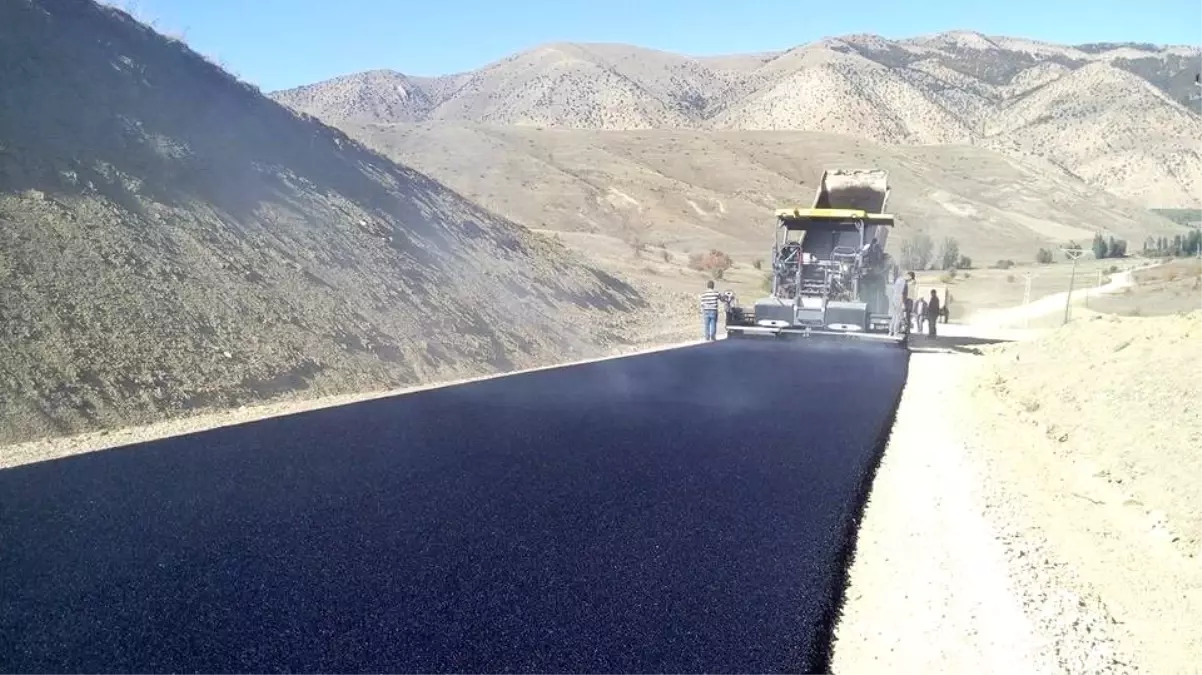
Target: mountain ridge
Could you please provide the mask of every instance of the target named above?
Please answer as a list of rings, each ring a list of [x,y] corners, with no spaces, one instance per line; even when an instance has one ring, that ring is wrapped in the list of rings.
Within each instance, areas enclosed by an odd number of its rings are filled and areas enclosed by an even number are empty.
[[[269,94],[276,100],[335,125],[446,122],[604,130],[676,129],[795,130],[863,135],[876,141],[907,144],[968,143],[1006,152],[1013,146],[1051,161],[1061,161],[1053,151],[1038,149],[1056,142],[1043,127],[1008,131],[1007,139],[991,139],[991,129],[1004,123],[1008,108],[1038,89],[1099,64],[1108,65],[1101,87],[1123,88],[1135,77],[1164,95],[1144,98],[1141,108],[1128,112],[1166,122],[1167,126],[1150,126],[1132,145],[1106,157],[1088,158],[1116,168],[1092,172],[1082,158],[1064,166],[1097,186],[1150,207],[1192,207],[1202,192],[1202,160],[1188,150],[1177,160],[1187,168],[1142,179],[1128,175],[1162,160],[1164,138],[1175,138],[1183,146],[1202,136],[1202,117],[1191,105],[1202,48],[1183,46],[1154,47],[1132,43],[1065,45],[964,31],[948,32],[893,41],[871,34],[831,36],[782,51],[699,57],[617,43],[545,43],[466,72],[431,78],[413,79],[431,99],[429,104],[404,116],[366,113],[342,104],[351,89],[372,100],[373,89],[351,75]],[[1067,137],[1093,138],[1105,132],[1105,123],[1087,116],[1073,119]],[[1050,115],[1068,115],[1051,108]]]

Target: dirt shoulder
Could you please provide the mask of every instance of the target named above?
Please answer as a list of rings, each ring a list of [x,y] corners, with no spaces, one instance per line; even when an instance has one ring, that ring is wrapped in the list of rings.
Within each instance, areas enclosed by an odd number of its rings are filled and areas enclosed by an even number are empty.
[[[952,324],[935,344],[917,344],[903,401],[864,515],[843,616],[838,628],[833,669],[837,673],[876,672],[1202,673],[1202,631],[1195,620],[1202,609],[1202,570],[1199,566],[1202,501],[1202,425],[1196,403],[1200,396],[1202,311],[1187,315],[1151,318],[1097,317],[1000,345],[971,344],[955,335],[983,331]]]
[[[975,415],[971,431],[993,478],[1007,487],[1007,498],[1019,508],[1033,535],[1045,542],[1050,557],[1070,572],[1081,591],[1095,596],[1114,621],[1114,637],[1131,658],[1130,669],[1153,673],[1202,673],[1202,628],[1195,619],[1202,611],[1202,449],[1202,414],[1197,403],[1202,396],[1201,310],[1189,314],[1145,319],[1096,316],[1073,323],[1038,340],[991,349],[975,373],[970,394]]]

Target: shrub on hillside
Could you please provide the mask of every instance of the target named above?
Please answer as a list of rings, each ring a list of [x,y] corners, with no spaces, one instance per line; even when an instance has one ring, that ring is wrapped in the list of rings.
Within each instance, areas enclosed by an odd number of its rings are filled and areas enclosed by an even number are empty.
[[[711,249],[708,253],[696,252],[690,254],[688,266],[692,269],[705,272],[709,272],[714,279],[721,279],[725,271],[733,265],[732,259],[725,253],[715,249]]]

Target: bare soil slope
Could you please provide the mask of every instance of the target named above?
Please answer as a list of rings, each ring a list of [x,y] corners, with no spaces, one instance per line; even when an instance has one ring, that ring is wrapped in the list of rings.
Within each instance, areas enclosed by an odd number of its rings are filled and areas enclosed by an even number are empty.
[[[202,408],[234,405],[308,389],[315,395],[376,389],[592,355],[627,339],[624,321],[649,301],[625,282],[583,264],[560,246],[482,209],[425,175],[391,162],[338,132],[275,103],[193,53],[115,10],[76,0],[20,0],[0,5],[0,198],[0,442],[152,420]]]
[[[1129,316],[1160,316],[1202,309],[1202,260],[1192,258],[1171,261],[1150,269],[1136,271],[1132,275],[1132,285],[1124,288],[1118,293],[1101,296],[1091,302],[1090,309],[1098,312]]]
[[[1053,563],[1069,574],[1079,593],[1097,598],[1112,620],[1109,629],[1132,660],[1126,672],[1199,672],[1202,632],[1194,618],[1202,608],[1202,575],[1197,560],[1202,551],[1202,417],[1197,401],[1202,397],[1202,352],[1197,348],[1202,334],[1202,309],[1190,313],[1151,318],[1094,317],[1077,321],[1031,342],[988,347],[976,380],[976,415],[996,478],[1009,487],[1009,507],[1021,510],[1029,534],[1039,534]]]
[[[426,96],[420,106],[397,106],[393,78],[352,75],[271,94],[278,100],[335,125],[435,121],[619,130],[646,129],[806,130],[845,133],[894,144],[964,143],[984,145],[1018,157],[1039,156],[1053,167],[1062,166],[1092,184],[1150,207],[1196,206],[1202,162],[1197,145],[1202,129],[1194,83],[1202,48],[1130,44],[1066,46],[1017,38],[958,31],[906,40],[890,40],[869,34],[827,38],[782,52],[694,58],[626,45],[556,43],[533,48],[470,72],[410,81]],[[415,91],[406,100],[420,100]]]
[[[824,167],[874,167],[889,169],[893,191],[888,208],[901,219],[888,247],[895,252],[902,241],[920,229],[939,241],[947,235],[960,239],[962,252],[982,266],[1000,259],[1031,260],[1037,248],[1073,239],[1088,243],[1095,230],[1137,242],[1152,234],[1178,234],[1184,230],[1166,219],[1065,176],[1051,176],[1000,154],[968,146],[903,146],[879,144],[832,134],[795,132],[681,131],[597,132],[429,123],[418,125],[376,125],[348,127],[352,134],[397,159],[432,175],[481,204],[530,227],[603,236],[614,240],[662,246],[682,259],[691,251],[719,248],[745,263],[769,255],[775,209],[790,205],[809,205]]]

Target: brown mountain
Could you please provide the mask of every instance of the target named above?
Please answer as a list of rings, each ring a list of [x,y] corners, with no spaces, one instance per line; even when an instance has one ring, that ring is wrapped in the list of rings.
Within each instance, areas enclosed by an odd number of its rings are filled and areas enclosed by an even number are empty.
[[[446,121],[606,130],[665,129],[786,130],[827,131],[904,144],[957,143],[981,145],[1023,158],[1053,164],[1115,194],[1155,207],[1196,207],[1200,158],[1185,145],[1202,135],[1194,84],[1202,49],[1131,44],[1067,46],[967,32],[952,32],[905,40],[856,35],[825,39],[784,52],[695,58],[635,47],[609,44],[551,44],[523,52],[471,72],[417,82],[429,100],[420,113],[363,115],[363,101],[394,96],[386,86],[350,76],[272,94],[276,99],[334,125]],[[1023,101],[1030,96],[1048,103],[1045,115],[1059,119],[1056,125],[1014,125],[1014,109],[1037,107]],[[1109,136],[1111,123],[1121,114],[1129,120],[1116,147],[1099,146],[1088,139]],[[1090,110],[1071,105],[1073,97],[1059,92],[1089,83]],[[1136,83],[1144,83],[1134,101],[1121,98]],[[1147,174],[1141,168],[1163,167]]]

